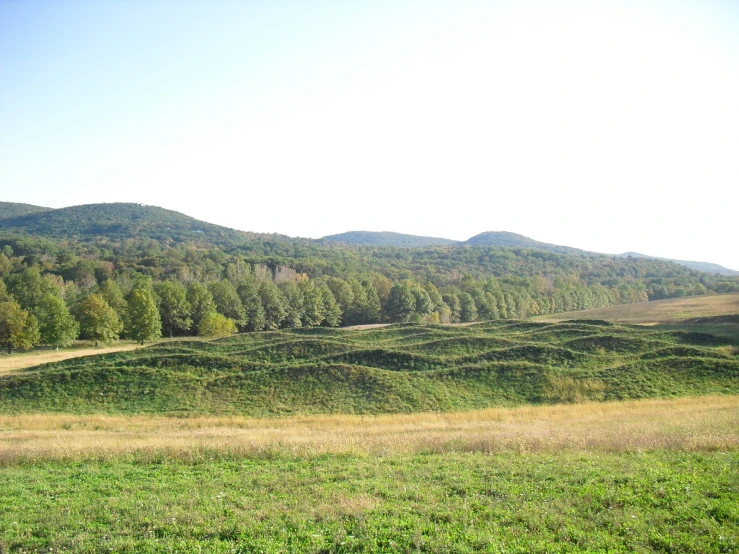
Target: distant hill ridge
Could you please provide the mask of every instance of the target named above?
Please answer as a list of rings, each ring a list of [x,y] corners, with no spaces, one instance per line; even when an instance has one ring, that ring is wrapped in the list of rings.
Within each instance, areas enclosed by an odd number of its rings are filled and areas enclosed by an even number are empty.
[[[66,239],[89,240],[100,238],[114,239],[145,238],[163,241],[183,242],[188,241],[203,241],[219,244],[242,242],[258,235],[204,222],[178,212],[158,207],[132,203],[103,203],[99,204],[82,205],[27,214],[0,220],[0,230],[13,233]]]
[[[420,236],[391,232],[382,232],[352,231],[344,233],[326,236],[321,239],[325,241],[367,246],[419,247],[453,245],[459,242],[450,239]]]
[[[141,238],[167,242],[199,242],[222,246],[240,244],[259,238],[279,239],[292,241],[309,240],[292,238],[286,236],[241,231],[205,222],[172,210],[135,203],[106,203],[82,205],[56,209],[20,203],[0,202],[0,232],[13,234],[88,241],[102,238],[113,240]],[[328,236],[311,242],[342,243],[357,246],[417,248],[440,246],[485,246],[536,249],[560,254],[584,256],[611,255],[591,252],[571,247],[541,242],[519,234],[501,231],[481,233],[465,241],[388,232],[352,231]],[[713,263],[667,259],[630,252],[617,257],[642,257],[677,263],[691,269],[730,276],[738,276],[739,272]]]
[[[679,260],[647,255],[634,252],[626,252],[628,253],[619,254],[618,257],[625,257],[646,258],[672,262],[679,264],[692,269],[709,273],[716,273],[729,276],[739,276],[739,271],[733,270],[717,264],[706,262]]]
[[[465,241],[454,241],[449,239],[383,232],[355,231],[323,237],[321,240],[332,242],[340,242],[357,246],[425,247],[454,245],[461,246],[495,246],[513,248],[526,248],[542,250],[560,254],[592,256],[611,255],[583,250],[572,247],[541,242],[519,234],[505,231],[483,232]],[[646,255],[633,252],[628,252],[614,256],[623,257],[647,258],[676,263],[695,270],[730,276],[739,276],[739,272],[714,263],[679,260]]]
[[[22,203],[4,202],[0,202],[0,220],[24,215],[52,210],[52,208],[45,207]]]

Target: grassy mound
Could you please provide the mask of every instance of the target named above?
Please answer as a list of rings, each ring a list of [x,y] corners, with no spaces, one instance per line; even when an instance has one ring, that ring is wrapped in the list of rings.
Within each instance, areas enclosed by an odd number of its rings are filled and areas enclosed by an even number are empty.
[[[547,323],[501,321],[461,327],[402,325],[356,331],[313,329],[244,334],[213,342],[183,341],[163,344],[128,352],[117,352],[43,365],[0,378],[0,412],[28,412],[212,414],[241,414],[257,416],[320,413],[388,413],[462,410],[526,404],[630,399],[705,394],[739,394],[739,357],[729,341],[693,332],[671,331],[598,321]]]

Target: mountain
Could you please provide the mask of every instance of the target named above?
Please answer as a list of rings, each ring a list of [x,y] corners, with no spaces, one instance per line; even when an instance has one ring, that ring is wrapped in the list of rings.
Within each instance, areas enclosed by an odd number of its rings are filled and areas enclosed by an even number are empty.
[[[623,257],[646,258],[672,262],[698,271],[729,276],[739,276],[739,271],[733,270],[717,264],[707,262],[689,261],[665,258],[655,256],[651,256],[634,252],[626,252],[628,253],[619,254],[618,257]]]
[[[4,202],[0,202],[0,220],[10,218],[51,210],[51,208],[22,203]]]
[[[562,254],[591,255],[595,254],[580,249],[540,242],[525,236],[519,234],[508,232],[483,232],[467,240],[463,244],[471,246],[494,246],[537,249]]]
[[[340,254],[330,254],[326,247],[333,245],[416,248],[466,246],[494,248],[498,247],[536,249],[558,254],[582,256],[597,256],[601,254],[570,247],[541,242],[516,233],[504,232],[483,232],[463,242],[443,238],[420,236],[389,232],[354,231],[327,236],[317,240],[292,238],[282,235],[245,232],[204,222],[178,212],[158,207],[132,203],[93,204],[54,209],[26,204],[0,202],[0,233],[12,236],[33,236],[53,239],[89,242],[101,239],[115,241],[134,239],[154,240],[165,243],[196,242],[202,244],[222,247],[243,246],[249,242],[253,253],[288,258],[310,255],[321,258]],[[712,263],[675,260],[630,252],[616,256],[650,259],[675,263],[691,269],[732,277],[739,277],[739,272]],[[437,263],[447,266],[451,261],[448,255]]]
[[[390,232],[351,231],[339,234],[331,235],[323,237],[320,240],[331,242],[339,242],[352,245],[406,247],[411,248],[418,247],[453,245],[458,242],[450,239],[431,237],[419,236]]]
[[[23,215],[0,220],[0,231],[23,235],[30,235],[62,239],[91,240],[102,238],[113,240],[140,238],[169,242],[201,241],[219,245],[240,243],[256,235],[204,222],[178,212],[157,207],[131,203],[108,203],[76,206]]]

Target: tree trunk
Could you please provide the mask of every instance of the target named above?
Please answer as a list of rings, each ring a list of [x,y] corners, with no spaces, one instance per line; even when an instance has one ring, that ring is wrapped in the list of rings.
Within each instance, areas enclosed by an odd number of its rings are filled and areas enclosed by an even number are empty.
[[[9,356],[10,355],[12,354],[12,343],[10,342],[8,342],[7,347]]]
[[[98,348],[98,342],[99,341],[95,340],[95,348]]]

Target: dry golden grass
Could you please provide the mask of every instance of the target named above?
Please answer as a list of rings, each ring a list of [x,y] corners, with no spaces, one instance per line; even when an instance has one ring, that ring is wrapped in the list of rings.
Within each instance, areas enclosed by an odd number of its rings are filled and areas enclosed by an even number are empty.
[[[721,295],[705,295],[670,299],[631,304],[621,305],[595,309],[554,314],[533,318],[538,321],[551,321],[555,322],[576,319],[599,319],[618,322],[640,324],[677,323],[688,319],[739,314],[739,294],[723,294]]]
[[[106,347],[96,348],[73,348],[56,351],[47,350],[43,351],[34,351],[26,353],[15,353],[11,355],[4,354],[0,355],[0,375],[14,371],[47,363],[57,362],[73,358],[115,352],[133,350],[141,346],[133,342]]]
[[[611,452],[659,449],[696,450],[735,450],[739,448],[739,396],[714,396],[676,399],[490,409],[463,413],[368,416],[337,415],[272,419],[253,419],[237,417],[204,417],[188,418],[88,415],[0,415],[0,465],[24,460],[65,459],[106,459],[130,455],[147,458],[165,455],[186,459],[196,459],[204,455],[255,456],[278,453],[305,455],[332,453],[360,453],[379,454],[452,451],[521,452],[584,450]]]
[[[73,358],[116,352],[128,351],[162,342],[175,341],[198,341],[207,340],[200,337],[177,337],[173,339],[163,338],[155,342],[149,342],[143,346],[132,340],[121,340],[110,346],[95,347],[85,341],[77,341],[74,346],[57,351],[49,350],[35,350],[28,352],[16,352],[10,355],[0,351],[0,375],[43,364],[62,361]]]

